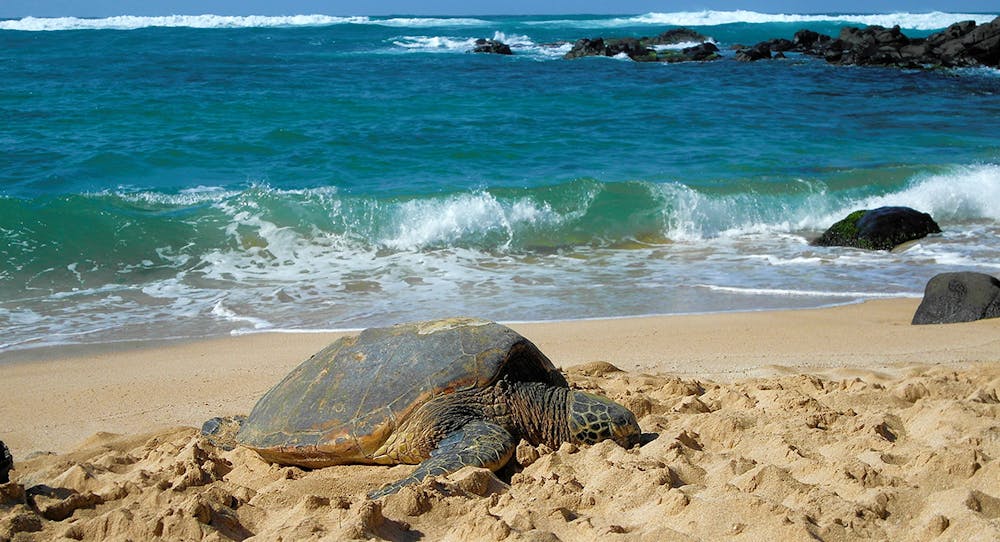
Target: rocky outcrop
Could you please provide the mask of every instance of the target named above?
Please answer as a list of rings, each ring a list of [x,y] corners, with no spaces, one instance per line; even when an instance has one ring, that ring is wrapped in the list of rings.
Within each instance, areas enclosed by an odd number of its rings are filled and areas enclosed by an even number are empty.
[[[719,49],[713,42],[705,42],[698,45],[682,49],[679,58],[674,60],[664,59],[666,61],[710,61],[720,58],[718,53]]]
[[[648,45],[676,45],[684,43],[703,43],[709,41],[709,37],[692,30],[683,28],[669,30],[651,38],[643,38]]]
[[[912,320],[913,325],[967,322],[983,319],[1000,317],[1000,280],[990,275],[972,272],[941,273],[930,279],[925,289],[924,297]]]
[[[475,46],[470,52],[477,53],[495,54],[508,55],[512,55],[513,53],[510,47],[505,43],[492,39],[481,38],[476,40]]]
[[[792,41],[779,39],[762,42],[751,47],[740,49],[737,53],[737,60],[752,61],[771,58],[771,52],[792,51],[823,58],[828,62],[839,65],[892,66],[907,68],[947,67],[1000,66],[1000,16],[989,23],[978,25],[973,21],[959,22],[942,31],[925,38],[912,39],[903,34],[899,26],[889,29],[879,26],[861,28],[851,27],[843,28],[836,39],[808,30],[798,31]]]
[[[931,233],[941,233],[940,228],[930,215],[907,207],[883,207],[872,210],[860,210],[852,213],[826,230],[813,244],[817,246],[844,246],[872,250],[890,250],[905,242],[922,238]]]
[[[735,59],[742,62],[752,62],[765,59],[772,59],[772,50],[768,42],[762,42],[751,47],[746,47],[737,49]]]
[[[654,37],[632,38],[585,38],[576,41],[570,51],[563,56],[567,59],[573,59],[591,56],[613,57],[623,55],[637,62],[666,62],[707,61],[719,58],[717,46],[709,41],[708,37],[688,29],[674,29]],[[678,45],[683,43],[700,43],[698,45],[678,50],[674,49],[658,50],[657,46]]]

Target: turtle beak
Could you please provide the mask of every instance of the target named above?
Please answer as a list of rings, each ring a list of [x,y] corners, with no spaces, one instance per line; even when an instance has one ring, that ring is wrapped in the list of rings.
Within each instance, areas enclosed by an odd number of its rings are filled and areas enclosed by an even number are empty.
[[[614,441],[628,450],[640,444],[641,436],[641,430],[632,412],[628,412],[628,419],[623,421],[625,423],[615,423],[613,427]]]

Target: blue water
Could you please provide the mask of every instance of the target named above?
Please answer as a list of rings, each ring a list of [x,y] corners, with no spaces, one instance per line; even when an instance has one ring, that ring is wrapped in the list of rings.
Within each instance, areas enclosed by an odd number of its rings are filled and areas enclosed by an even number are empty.
[[[996,14],[900,14],[876,16],[775,16],[750,12],[702,12],[608,16],[448,18],[216,17],[0,20],[0,351],[56,344],[205,336],[267,330],[344,329],[462,313],[509,321],[819,306],[887,296],[917,296],[935,273],[960,269],[998,273],[1000,246],[1000,71],[981,69],[926,72],[832,66],[804,56],[751,64],[736,63],[730,45],[791,36],[802,27],[834,35],[845,25],[900,24],[909,36],[925,36],[961,19],[992,20]],[[931,213],[945,231],[891,254],[809,247],[808,241],[853,209],[904,204]],[[570,42],[582,37],[653,35],[683,25],[710,36],[724,51],[718,62],[662,65],[603,58],[562,60]],[[500,38],[514,47],[512,57],[467,54],[477,37]]]

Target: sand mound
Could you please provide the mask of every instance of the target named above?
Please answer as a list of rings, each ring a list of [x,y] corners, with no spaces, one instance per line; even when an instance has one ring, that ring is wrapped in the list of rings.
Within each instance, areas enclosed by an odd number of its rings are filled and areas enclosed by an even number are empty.
[[[853,370],[852,374],[784,374],[723,384],[618,371],[601,364],[583,365],[567,371],[573,386],[603,393],[633,408],[647,434],[643,447],[627,451],[609,442],[587,448],[566,444],[557,450],[520,445],[516,465],[499,474],[470,468],[405,489],[376,503],[366,500],[364,493],[405,475],[412,467],[335,467],[313,471],[269,465],[244,448],[225,452],[212,447],[190,427],[139,435],[96,434],[68,454],[39,456],[18,462],[10,483],[0,486],[0,540],[104,539],[237,540],[447,539],[456,540],[804,540],[809,539],[1000,540],[1000,363],[957,366],[914,366],[888,374]]]

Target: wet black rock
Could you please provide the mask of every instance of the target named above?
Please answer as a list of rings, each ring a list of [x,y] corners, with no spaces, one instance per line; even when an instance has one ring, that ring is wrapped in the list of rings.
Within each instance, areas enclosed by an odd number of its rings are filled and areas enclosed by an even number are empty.
[[[890,250],[903,243],[922,238],[931,233],[941,233],[940,228],[930,215],[907,207],[883,207],[872,210],[860,210],[852,213],[826,230],[813,244],[817,246],[844,246],[872,250]]]
[[[507,44],[493,39],[480,38],[475,41],[475,46],[470,52],[477,53],[495,54],[506,55],[512,55],[513,53],[511,49]]]
[[[705,36],[688,29],[674,29],[653,37],[633,38],[629,37],[621,38],[584,38],[576,41],[570,51],[563,56],[567,59],[573,59],[592,56],[614,57],[622,54],[637,62],[668,62],[709,61],[719,58],[717,47]],[[674,49],[658,50],[658,46],[678,45],[685,43],[698,43],[700,44],[679,50]]]
[[[836,39],[810,30],[799,30],[791,41],[779,39],[769,40],[740,50],[737,54],[737,60],[752,61],[772,58],[770,53],[791,51],[822,58],[831,63],[839,65],[888,66],[908,68],[961,67],[1000,67],[1000,16],[989,23],[978,25],[973,21],[959,22],[926,38],[911,38],[903,34],[899,26],[888,28],[873,26],[863,28],[851,27],[843,28]]]
[[[931,279],[926,286],[923,299],[912,320],[913,325],[968,322],[983,319],[1000,317],[1000,280],[990,275],[972,272],[940,273]]]

